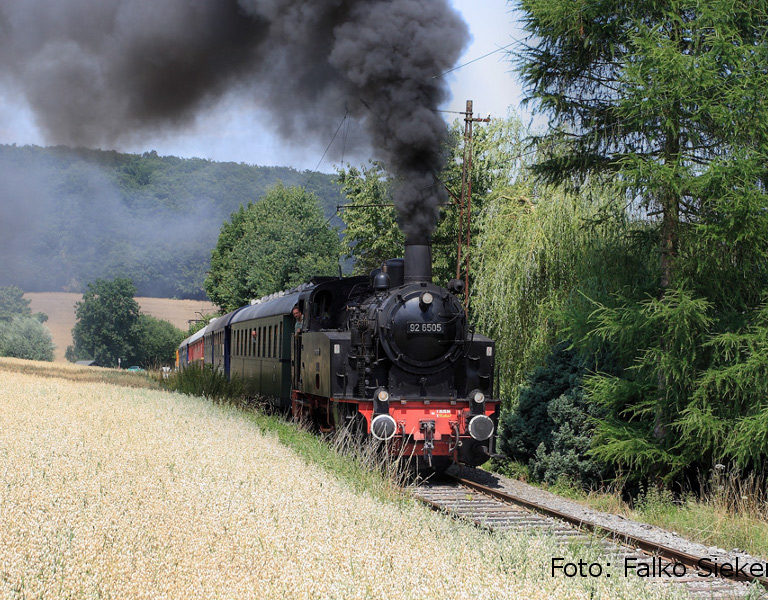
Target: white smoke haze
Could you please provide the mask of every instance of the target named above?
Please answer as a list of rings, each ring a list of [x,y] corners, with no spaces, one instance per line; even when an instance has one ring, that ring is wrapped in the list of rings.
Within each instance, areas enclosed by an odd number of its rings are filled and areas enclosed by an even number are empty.
[[[0,0],[0,78],[24,96],[51,143],[92,146],[139,139],[148,132],[181,127],[233,92],[270,111],[274,125],[286,140],[294,145],[331,137],[345,111],[360,123],[368,138],[356,142],[372,147],[375,157],[383,160],[398,180],[395,199],[403,228],[411,235],[427,235],[433,227],[444,193],[433,177],[443,165],[441,149],[447,126],[434,109],[448,97],[443,79],[433,77],[453,66],[468,39],[467,26],[445,0],[163,0]]]
[[[70,153],[38,152],[30,148],[12,149],[4,145],[0,151],[0,286],[17,285],[26,291],[83,291],[85,284],[99,277],[131,276],[143,295],[166,297],[190,295],[190,289],[200,289],[198,297],[202,297],[202,278],[222,220],[226,217],[221,208],[204,198],[193,204],[185,202],[182,207],[152,206],[137,193],[132,199],[119,189],[102,168]],[[188,283],[185,289],[178,289],[179,283]],[[174,273],[174,278],[164,277],[168,273]],[[182,276],[182,270],[192,270]]]

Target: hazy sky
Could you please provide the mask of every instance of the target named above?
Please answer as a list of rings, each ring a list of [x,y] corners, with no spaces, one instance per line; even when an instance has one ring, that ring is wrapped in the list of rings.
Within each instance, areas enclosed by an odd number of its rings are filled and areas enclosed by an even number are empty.
[[[149,136],[139,145],[122,145],[116,149],[137,153],[153,149],[159,153],[190,157],[196,156],[221,161],[233,161],[264,165],[286,165],[301,169],[315,169],[329,140],[299,146],[276,137],[268,126],[269,116],[234,96],[225,99],[213,110],[199,117],[195,124],[175,133],[155,137]],[[499,52],[446,75],[453,97],[442,108],[448,110],[463,110],[466,99],[473,99],[475,112],[481,115],[503,116],[510,109],[520,112],[521,89],[505,52]],[[473,38],[459,64],[472,60],[522,37],[507,0],[451,0],[468,24]],[[36,126],[32,114],[21,99],[0,87],[0,143],[32,144],[45,145],[46,141]],[[334,163],[326,158],[318,167],[324,171],[333,170]],[[341,115],[317,115],[334,123],[341,121]],[[346,160],[368,158],[345,156]],[[459,116],[446,114],[448,121]],[[343,144],[341,134],[335,144]]]

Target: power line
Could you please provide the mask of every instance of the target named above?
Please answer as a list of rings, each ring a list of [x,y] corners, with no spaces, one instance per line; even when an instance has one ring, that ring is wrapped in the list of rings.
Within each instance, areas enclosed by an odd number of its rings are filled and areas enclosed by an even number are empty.
[[[514,45],[518,41],[513,41],[513,42],[499,48],[469,61],[460,65],[454,67],[432,77],[434,79],[442,77],[447,74],[483,59],[487,57],[507,49]]]
[[[336,138],[342,126],[346,120],[349,113],[348,109],[347,109],[341,121],[335,131],[330,141],[326,147],[316,166],[305,183],[303,187],[307,186],[316,172],[329,150]]]

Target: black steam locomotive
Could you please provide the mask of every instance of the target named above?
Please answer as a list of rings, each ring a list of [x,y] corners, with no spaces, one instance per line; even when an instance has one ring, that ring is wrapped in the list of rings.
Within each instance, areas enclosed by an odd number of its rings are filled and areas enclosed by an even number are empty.
[[[291,411],[294,417],[310,418],[323,432],[347,425],[359,428],[379,440],[388,441],[393,451],[415,456],[437,469],[454,462],[472,465],[484,463],[493,452],[493,439],[498,416],[498,403],[494,396],[494,341],[473,332],[467,323],[465,311],[457,295],[462,292],[461,281],[452,281],[447,290],[432,283],[430,245],[426,240],[407,240],[404,259],[390,259],[368,277],[317,278],[292,290],[266,297],[212,321],[205,329],[184,341],[179,348],[179,367],[204,363],[244,379],[251,393],[267,396],[279,407]],[[291,311],[297,305],[303,316],[297,328]]]

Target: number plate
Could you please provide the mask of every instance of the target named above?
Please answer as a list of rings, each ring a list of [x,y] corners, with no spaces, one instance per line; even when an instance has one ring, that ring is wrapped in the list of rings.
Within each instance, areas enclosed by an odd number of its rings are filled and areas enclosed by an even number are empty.
[[[407,330],[408,334],[444,334],[444,324],[439,322],[407,322]]]

